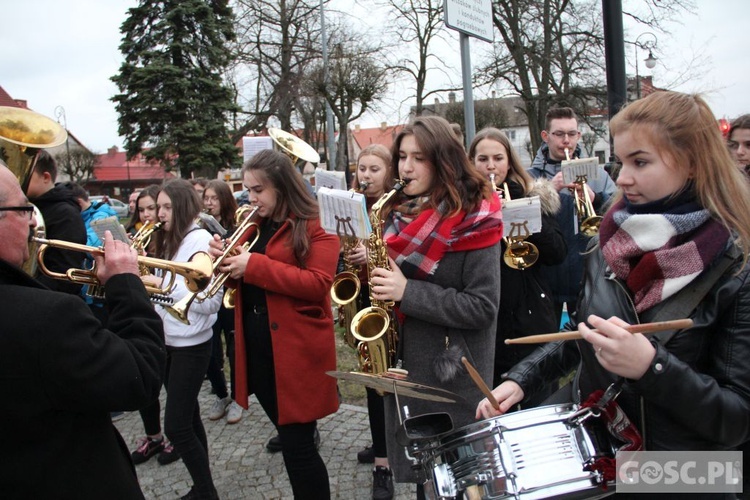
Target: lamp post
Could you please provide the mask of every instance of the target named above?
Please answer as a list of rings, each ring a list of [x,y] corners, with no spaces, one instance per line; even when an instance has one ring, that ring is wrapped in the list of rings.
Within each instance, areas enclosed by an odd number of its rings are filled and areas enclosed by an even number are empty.
[[[67,123],[65,111],[62,105],[58,105],[54,110],[55,116],[59,124],[62,119],[62,124],[66,131],[66,133],[68,132],[67,127]],[[69,144],[70,136],[68,133],[65,142],[66,148],[66,152],[67,174],[70,176],[72,172],[71,167],[71,161]]]
[[[636,39],[634,43],[636,79],[636,93],[637,99],[641,99],[641,84],[639,72],[638,57],[638,47],[648,51],[648,57],[644,60],[645,66],[649,69],[653,69],[656,64],[656,59],[652,53],[652,48],[657,45],[657,37],[651,32],[642,32]],[[654,39],[650,42],[646,42],[641,45],[639,41],[646,34]]]

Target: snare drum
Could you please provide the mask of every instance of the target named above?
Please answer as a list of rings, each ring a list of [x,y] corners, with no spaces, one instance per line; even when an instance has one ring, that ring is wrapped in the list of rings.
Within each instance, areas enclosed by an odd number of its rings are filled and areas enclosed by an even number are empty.
[[[548,498],[596,498],[614,494],[614,488],[602,489],[603,478],[600,474],[583,470],[584,466],[600,456],[614,457],[615,448],[605,429],[595,417],[583,422],[575,418],[578,407],[573,404],[547,406],[511,413],[469,425],[441,435],[412,449],[412,454],[417,458],[426,477],[425,492],[435,498],[451,498],[464,491],[464,498],[502,499],[511,498],[526,500]]]

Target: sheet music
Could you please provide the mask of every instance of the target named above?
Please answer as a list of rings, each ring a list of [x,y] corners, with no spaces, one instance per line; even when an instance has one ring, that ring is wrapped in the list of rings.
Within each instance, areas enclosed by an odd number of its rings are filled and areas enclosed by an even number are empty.
[[[368,239],[372,230],[367,212],[365,197],[360,193],[322,187],[318,190],[318,200],[321,224],[324,230],[329,233],[341,236],[355,236],[362,240]]]
[[[504,202],[502,212],[504,229],[503,234],[504,237],[513,236],[527,236],[531,234],[540,232],[542,227],[541,212],[541,205],[539,196],[532,196],[534,197],[516,199]]]
[[[131,243],[124,228],[123,227],[116,216],[112,216],[95,220],[89,223],[103,244],[105,237],[104,238],[105,231],[109,230],[111,232],[114,239],[130,244]]]
[[[587,179],[587,182],[598,179],[600,174],[599,159],[595,157],[570,160],[561,162],[561,171],[563,175],[563,182],[566,184],[570,184],[576,181],[577,176],[585,175]]]
[[[319,167],[315,169],[315,181],[316,193],[319,193],[320,188],[326,188],[347,191],[345,173],[341,171],[329,171]]]
[[[273,149],[273,141],[271,137],[263,136],[261,137],[243,137],[242,143],[243,147],[243,163],[247,161],[260,151],[267,149]]]

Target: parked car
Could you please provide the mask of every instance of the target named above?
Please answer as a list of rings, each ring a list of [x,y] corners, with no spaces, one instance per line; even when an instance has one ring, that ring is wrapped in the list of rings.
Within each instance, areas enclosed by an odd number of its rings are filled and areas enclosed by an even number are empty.
[[[124,218],[128,217],[129,208],[127,204],[119,200],[105,196],[90,196],[89,200],[93,203],[97,203],[103,201],[109,204],[114,210],[119,218]]]

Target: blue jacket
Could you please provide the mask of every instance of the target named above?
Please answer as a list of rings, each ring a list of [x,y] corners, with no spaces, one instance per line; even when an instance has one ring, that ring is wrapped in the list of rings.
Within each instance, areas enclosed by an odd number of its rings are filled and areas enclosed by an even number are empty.
[[[91,226],[91,222],[97,220],[112,216],[116,216],[116,212],[105,202],[97,202],[91,204],[87,209],[82,211],[81,214],[86,229],[87,241],[86,245],[98,247],[104,244]],[[94,299],[87,294],[89,285],[82,287],[81,293],[87,304],[94,304],[103,308],[104,301],[100,299]],[[93,265],[93,259],[87,254],[85,261],[85,267],[90,269]]]
[[[575,206],[575,199],[566,188],[559,192],[561,204],[561,208],[557,214],[557,221],[567,244],[567,255],[564,261],[558,265],[548,266],[547,280],[551,287],[553,296],[557,302],[565,302],[569,304],[575,304],[580,290],[583,273],[583,255],[586,249],[589,238],[580,233],[576,233],[577,227],[577,218]],[[561,162],[550,159],[548,154],[549,150],[548,146],[545,142],[540,148],[528,172],[532,177],[551,179],[561,170]],[[592,201],[595,210],[599,215],[617,187],[604,169],[600,167],[599,179],[587,182],[596,195]],[[580,146],[576,146],[573,157],[579,157],[581,152]]]

